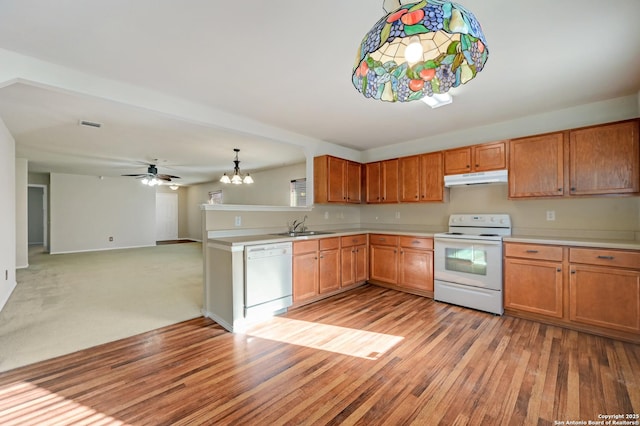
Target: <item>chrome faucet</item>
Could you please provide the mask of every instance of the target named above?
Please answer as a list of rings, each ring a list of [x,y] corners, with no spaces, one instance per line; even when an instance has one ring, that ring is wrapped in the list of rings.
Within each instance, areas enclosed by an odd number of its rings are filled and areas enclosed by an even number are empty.
[[[307,215],[305,215],[302,221],[298,222],[297,220],[294,221],[292,226],[291,228],[291,232],[296,233],[294,232],[305,232],[306,228],[306,227],[304,224],[307,218]],[[298,231],[298,227],[301,227],[299,231]]]

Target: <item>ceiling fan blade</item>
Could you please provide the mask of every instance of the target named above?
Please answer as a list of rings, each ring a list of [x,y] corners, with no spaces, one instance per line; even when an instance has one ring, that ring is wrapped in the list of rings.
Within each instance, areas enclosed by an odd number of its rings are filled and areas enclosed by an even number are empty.
[[[123,174],[120,176],[131,177],[142,177],[147,176],[149,175],[145,173],[143,174]]]
[[[166,180],[175,179],[180,179],[180,177],[178,176],[169,175],[165,174],[157,174],[156,177],[160,179]]]

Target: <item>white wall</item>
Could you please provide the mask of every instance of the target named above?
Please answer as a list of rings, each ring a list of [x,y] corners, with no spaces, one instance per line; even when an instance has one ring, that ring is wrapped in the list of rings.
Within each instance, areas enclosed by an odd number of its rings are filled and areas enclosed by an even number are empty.
[[[307,188],[309,189],[312,182],[306,175],[306,162],[294,165],[288,166],[252,173],[255,183],[250,185],[240,185],[222,184],[216,181],[188,187],[187,192],[188,213],[187,238],[202,240],[202,213],[200,209],[201,204],[207,203],[209,191],[223,190],[223,204],[256,205],[271,205],[288,206],[290,202],[289,184],[292,179],[307,177]]]
[[[50,216],[51,230],[50,253],[58,253],[99,250],[155,245],[155,188],[142,185],[139,181],[133,179],[90,176],[52,173],[50,179]],[[109,242],[109,237],[113,237],[113,242]]]
[[[0,118],[0,197],[2,201],[0,205],[0,310],[3,308],[16,285],[16,275],[15,271],[16,261],[16,243],[15,220],[16,209],[15,186],[15,141]]]
[[[426,152],[432,152],[454,147],[464,146],[538,134],[634,118],[640,116],[640,94],[637,94],[608,100],[545,113],[523,117],[518,119],[460,131],[454,130],[449,133],[427,136],[423,138],[394,145],[371,149],[364,152],[360,161],[364,163]]]
[[[16,158],[15,163],[15,182],[16,190],[15,194],[16,202],[15,230],[16,236],[16,268],[24,268],[28,267],[28,163],[26,159],[22,158]]]

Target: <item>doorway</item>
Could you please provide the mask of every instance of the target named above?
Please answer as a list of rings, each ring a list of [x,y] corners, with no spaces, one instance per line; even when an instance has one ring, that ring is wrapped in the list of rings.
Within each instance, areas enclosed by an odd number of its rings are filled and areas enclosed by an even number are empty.
[[[45,251],[48,249],[48,214],[47,191],[47,185],[28,184],[28,219],[28,246],[39,246],[44,247]]]
[[[156,195],[156,241],[178,240],[178,194],[174,193],[162,193],[158,192]]]

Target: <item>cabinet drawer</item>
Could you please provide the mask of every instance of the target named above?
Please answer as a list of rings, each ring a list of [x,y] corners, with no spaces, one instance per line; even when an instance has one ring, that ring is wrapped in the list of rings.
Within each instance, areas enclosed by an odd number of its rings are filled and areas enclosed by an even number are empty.
[[[511,243],[505,243],[505,257],[517,257],[522,258],[543,260],[562,261],[563,257],[563,247],[546,245],[527,244]]]
[[[360,235],[356,235],[346,236],[341,237],[341,241],[342,247],[347,247],[366,244],[367,240],[367,236],[364,234]]]
[[[314,252],[318,250],[318,240],[309,240],[305,241],[295,241],[293,244],[293,255],[305,253]]]
[[[370,234],[370,244],[380,245],[397,246],[399,240],[398,236],[382,234]]]
[[[434,249],[433,248],[433,239],[431,238],[414,237],[404,236],[399,237],[401,247],[410,248],[430,250]]]
[[[340,238],[338,237],[332,237],[328,238],[323,238],[319,240],[319,246],[320,250],[325,250],[338,249],[340,245]]]
[[[640,269],[640,252],[620,250],[607,250],[599,249],[577,248],[570,248],[570,253],[569,258],[571,263],[577,263],[618,267],[627,268]]]

